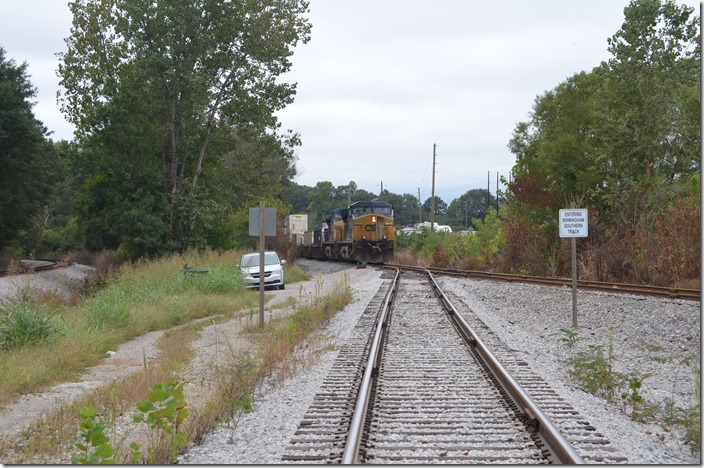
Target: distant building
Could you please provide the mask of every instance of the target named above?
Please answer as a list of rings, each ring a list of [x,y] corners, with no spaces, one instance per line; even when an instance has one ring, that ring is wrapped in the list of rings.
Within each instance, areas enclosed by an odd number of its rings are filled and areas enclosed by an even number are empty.
[[[408,235],[416,233],[420,233],[424,230],[431,230],[431,222],[424,222],[422,223],[418,223],[411,227],[409,226],[403,228],[396,232],[400,235]],[[447,225],[440,225],[437,223],[433,223],[434,230],[437,232],[447,232],[452,233],[451,227]]]

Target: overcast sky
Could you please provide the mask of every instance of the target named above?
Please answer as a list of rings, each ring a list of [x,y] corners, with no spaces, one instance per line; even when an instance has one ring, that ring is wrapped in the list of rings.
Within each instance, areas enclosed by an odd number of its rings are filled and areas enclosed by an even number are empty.
[[[486,188],[489,172],[491,192],[495,193],[497,172],[507,178],[515,159],[506,147],[517,122],[528,120],[534,99],[580,71],[588,71],[609,57],[606,40],[620,29],[627,0],[592,0],[585,2],[558,0],[310,0],[310,20],[313,27],[311,41],[298,47],[293,58],[293,70],[282,80],[299,83],[295,102],[278,114],[283,127],[300,133],[303,144],[297,150],[298,184],[313,186],[324,179],[338,186],[355,180],[358,187],[377,194],[382,187],[397,194],[410,193],[425,200],[431,195],[433,144],[437,144],[435,181],[437,195],[447,203],[473,188]],[[56,52],[65,51],[64,39],[70,33],[71,19],[66,0],[0,0],[0,45],[16,63],[28,62],[31,82],[38,90],[34,113],[53,134],[54,140],[73,139],[73,128],[64,120],[55,101],[58,85]],[[695,15],[700,13],[699,1],[675,0],[695,8]]]

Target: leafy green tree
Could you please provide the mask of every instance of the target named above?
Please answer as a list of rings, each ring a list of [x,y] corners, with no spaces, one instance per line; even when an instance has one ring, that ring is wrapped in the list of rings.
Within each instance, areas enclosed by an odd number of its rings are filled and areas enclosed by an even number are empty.
[[[448,205],[439,197],[435,195],[435,201],[434,205],[435,211],[435,222],[440,224],[444,222],[444,218],[447,213]],[[433,197],[428,197],[422,206],[423,216],[424,220],[430,221],[431,206]]]
[[[292,181],[288,181],[284,183],[284,187],[281,194],[281,198],[289,204],[291,205],[291,213],[296,214],[307,214],[310,201],[310,193],[313,189],[311,187],[299,185]]]
[[[472,189],[451,202],[447,209],[447,221],[454,231],[464,230],[471,226],[476,230],[475,219],[483,221],[487,213],[487,201],[491,207],[495,207],[496,199],[490,192],[487,199],[487,189]]]
[[[367,191],[363,189],[356,189],[352,198],[352,202],[359,201],[368,201],[373,200],[378,198],[379,197],[375,194]]]
[[[610,171],[612,184],[626,178],[649,177],[656,172],[672,177],[695,170],[699,167],[699,139],[690,134],[683,134],[683,130],[693,131],[691,123],[683,128],[681,123],[692,119],[691,109],[698,101],[700,59],[699,18],[691,16],[694,9],[685,5],[678,6],[673,0],[633,0],[624,10],[625,20],[620,30],[608,40],[608,50],[613,56],[607,63],[608,77],[603,115],[602,137],[605,150],[601,161]]]
[[[267,194],[282,190],[284,180],[294,174],[292,148],[300,143],[296,134],[279,135],[275,112],[292,102],[296,85],[276,82],[278,77],[290,69],[294,45],[309,40],[310,25],[303,16],[307,11],[306,1],[240,0],[229,2],[206,0],[147,2],[136,0],[78,0],[70,4],[74,19],[67,52],[62,54],[58,72],[66,92],[61,96],[62,110],[77,129],[79,140],[86,149],[82,156],[96,160],[81,163],[86,182],[84,215],[94,218],[105,240],[129,246],[128,250],[151,253],[159,246],[179,249],[204,242],[204,228],[214,216],[247,199],[255,189],[263,189]],[[136,190],[141,198],[129,217],[142,233],[108,228],[120,223],[114,217],[128,209]],[[201,212],[210,213],[207,219],[197,219]]]
[[[597,70],[590,73],[579,73],[569,78],[554,89],[536,99],[530,123],[522,123],[517,126],[509,146],[517,157],[512,192],[534,208],[555,209],[557,204],[572,196],[581,195],[595,191],[602,185],[605,174],[597,164],[599,143],[594,128],[597,115],[596,110],[601,103],[599,94],[603,84],[602,74]]]
[[[336,208],[341,207],[337,203],[335,195],[335,189],[331,182],[327,181],[317,183],[310,193],[310,202],[307,211],[309,215],[308,222],[310,230],[320,228],[324,221],[324,214],[330,212]]]
[[[27,64],[16,65],[14,61],[6,57],[6,51],[0,47],[0,168],[0,249],[8,247],[12,242],[16,242],[36,225],[37,219],[43,214],[58,174],[59,166],[52,143],[48,138],[48,133],[42,123],[36,119],[32,111],[33,104],[30,100],[36,96],[36,90],[32,85],[27,74]]]
[[[400,226],[414,224],[419,222],[419,206],[418,199],[414,196],[410,194],[405,194],[401,195],[384,190],[379,198],[392,204],[394,212],[394,221],[396,226]]]

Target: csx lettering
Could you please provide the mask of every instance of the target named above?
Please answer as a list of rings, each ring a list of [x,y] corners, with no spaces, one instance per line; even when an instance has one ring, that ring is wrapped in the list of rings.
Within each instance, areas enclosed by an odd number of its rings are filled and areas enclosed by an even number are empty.
[[[364,229],[366,230],[364,231],[371,232],[376,231],[376,225],[365,225]]]

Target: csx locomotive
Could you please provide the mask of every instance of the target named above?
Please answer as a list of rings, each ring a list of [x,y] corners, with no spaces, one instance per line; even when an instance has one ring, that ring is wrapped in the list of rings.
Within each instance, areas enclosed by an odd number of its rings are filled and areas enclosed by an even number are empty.
[[[348,208],[338,208],[325,215],[326,228],[306,232],[301,247],[301,256],[316,259],[353,261],[361,263],[382,263],[392,261],[394,254],[394,227],[393,210],[390,203],[378,200],[371,201],[360,201],[353,203]]]

